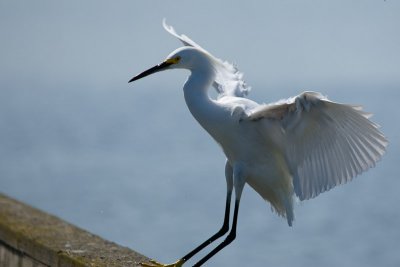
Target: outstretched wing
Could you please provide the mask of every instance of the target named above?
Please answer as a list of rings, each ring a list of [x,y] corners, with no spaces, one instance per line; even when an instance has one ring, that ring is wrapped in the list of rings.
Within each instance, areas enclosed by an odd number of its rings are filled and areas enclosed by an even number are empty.
[[[215,66],[216,71],[216,75],[215,80],[213,84],[214,88],[216,89],[220,96],[232,96],[243,97],[247,95],[250,90],[250,88],[243,79],[243,74],[232,64],[228,62],[222,60],[215,57],[187,36],[183,34],[179,35],[172,26],[166,24],[166,20],[164,18],[163,22],[163,26],[167,32],[179,39],[185,46],[191,46],[196,48],[200,50],[209,55],[213,62]]]
[[[293,182],[295,193],[301,200],[310,199],[338,185],[346,182],[375,165],[385,152],[388,141],[379,130],[379,126],[367,119],[372,115],[365,112],[358,106],[347,105],[331,102],[318,93],[306,92],[296,97],[280,103],[262,106],[253,111],[247,119],[253,120],[266,119],[279,121],[283,133],[284,151],[290,170],[293,176]]]

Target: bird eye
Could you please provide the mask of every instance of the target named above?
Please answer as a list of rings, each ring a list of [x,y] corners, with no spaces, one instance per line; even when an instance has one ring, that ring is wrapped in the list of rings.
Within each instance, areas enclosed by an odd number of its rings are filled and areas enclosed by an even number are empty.
[[[181,57],[179,56],[177,56],[176,59],[177,62],[180,61]]]

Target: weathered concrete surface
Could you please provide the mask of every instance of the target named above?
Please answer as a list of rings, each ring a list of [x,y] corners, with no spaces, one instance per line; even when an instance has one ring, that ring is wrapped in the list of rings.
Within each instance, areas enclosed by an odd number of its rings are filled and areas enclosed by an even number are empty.
[[[104,266],[139,266],[138,263],[149,259],[136,252],[101,238],[68,223],[56,217],[0,194],[0,267],[35,267],[54,266],[59,267]]]
[[[33,259],[21,252],[17,251],[11,247],[8,246],[3,243],[0,243],[0,266],[3,267],[11,267],[15,266],[22,267],[47,267],[50,265],[46,265],[40,262]]]

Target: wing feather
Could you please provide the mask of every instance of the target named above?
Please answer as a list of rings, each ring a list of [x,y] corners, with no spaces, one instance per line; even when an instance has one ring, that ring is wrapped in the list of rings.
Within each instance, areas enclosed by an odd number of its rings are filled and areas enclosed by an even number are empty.
[[[258,107],[251,112],[247,119],[252,120],[268,119],[278,121],[282,130],[284,143],[283,148],[289,168],[292,174],[295,194],[302,200],[310,199],[338,185],[349,181],[359,174],[374,166],[377,161],[382,157],[385,152],[388,142],[383,134],[378,130],[379,126],[368,119],[372,114],[363,111],[359,106],[348,105],[332,102],[316,92],[305,92],[294,98],[274,104],[266,105]]]

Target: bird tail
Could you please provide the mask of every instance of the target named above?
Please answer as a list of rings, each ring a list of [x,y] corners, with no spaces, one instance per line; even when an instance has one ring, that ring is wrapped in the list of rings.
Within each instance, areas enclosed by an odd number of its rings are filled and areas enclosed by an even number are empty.
[[[266,199],[266,201],[270,202],[272,211],[276,212],[278,215],[286,219],[289,226],[292,226],[294,219],[293,203],[293,199],[284,198],[284,201],[272,202],[271,201]]]

